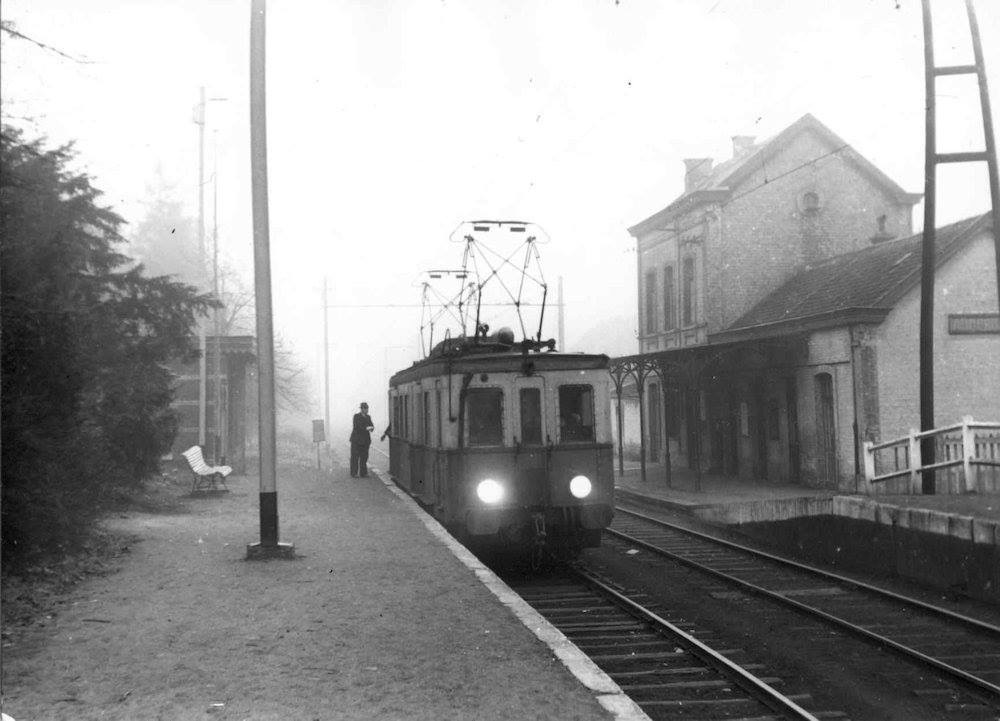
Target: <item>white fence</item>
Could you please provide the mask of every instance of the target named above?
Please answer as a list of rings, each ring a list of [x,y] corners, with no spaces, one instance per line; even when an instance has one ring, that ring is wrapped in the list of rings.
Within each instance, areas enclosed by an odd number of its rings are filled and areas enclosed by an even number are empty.
[[[908,436],[881,443],[865,442],[864,447],[865,482],[860,492],[870,494],[920,494],[922,486],[922,471],[935,469],[935,492],[943,494],[977,493],[1000,493],[1000,422],[976,422],[970,417],[965,417],[959,424],[923,432],[912,430]],[[925,466],[921,465],[921,438],[935,437],[935,463]]]

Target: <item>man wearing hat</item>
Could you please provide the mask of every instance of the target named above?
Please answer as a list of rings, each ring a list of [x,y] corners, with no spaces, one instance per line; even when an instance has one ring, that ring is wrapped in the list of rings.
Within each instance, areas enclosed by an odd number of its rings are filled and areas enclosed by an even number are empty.
[[[350,437],[351,450],[350,461],[350,467],[351,477],[367,477],[367,463],[371,441],[370,433],[374,430],[374,425],[368,413],[368,404],[363,401],[360,405],[360,412],[353,415],[353,427]]]

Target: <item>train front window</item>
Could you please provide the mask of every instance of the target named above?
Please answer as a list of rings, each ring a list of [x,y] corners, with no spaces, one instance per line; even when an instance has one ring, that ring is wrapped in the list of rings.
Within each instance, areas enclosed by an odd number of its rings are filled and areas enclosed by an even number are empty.
[[[521,388],[520,396],[521,443],[529,445],[542,445],[541,401],[541,393],[539,388]]]
[[[562,442],[594,442],[594,413],[593,388],[589,385],[563,385],[559,389],[560,437]]]
[[[477,388],[468,390],[466,400],[466,406],[468,430],[468,446],[492,446],[503,445],[503,426],[502,419],[503,395],[501,389],[485,388]]]

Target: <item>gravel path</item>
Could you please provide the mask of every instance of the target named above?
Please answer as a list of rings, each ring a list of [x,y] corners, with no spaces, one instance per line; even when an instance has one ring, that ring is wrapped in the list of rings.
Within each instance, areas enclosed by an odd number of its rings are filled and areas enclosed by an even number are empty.
[[[33,719],[608,719],[608,714],[550,653],[376,478],[351,480],[343,469],[321,477],[314,468],[283,468],[279,478],[281,539],[295,544],[299,558],[293,561],[246,562],[245,545],[258,539],[257,490],[255,479],[234,479],[230,495],[187,499],[178,485],[170,490],[179,503],[169,512],[131,513],[109,520],[110,529],[140,537],[118,572],[84,581],[64,600],[49,623],[16,633],[3,655],[3,710],[19,721]]]

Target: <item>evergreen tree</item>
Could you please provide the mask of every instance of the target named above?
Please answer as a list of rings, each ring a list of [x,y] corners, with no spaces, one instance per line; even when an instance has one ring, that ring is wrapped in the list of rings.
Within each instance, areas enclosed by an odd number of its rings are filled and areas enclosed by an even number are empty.
[[[182,203],[174,196],[173,190],[159,172],[154,182],[147,187],[147,202],[145,215],[130,235],[131,251],[143,264],[149,274],[159,276],[173,275],[179,280],[206,289],[210,284],[209,269],[205,264],[198,246],[196,222],[185,214]]]
[[[156,469],[159,456],[168,448],[176,427],[169,409],[171,378],[163,364],[173,358],[196,358],[195,322],[214,302],[191,286],[163,277],[147,277],[143,268],[121,252],[123,219],[99,202],[100,194],[87,176],[68,169],[74,154],[71,145],[47,150],[40,141],[25,141],[18,130],[4,126],[0,131],[0,242],[2,306],[2,352],[3,546],[5,569],[37,552],[51,552],[84,531],[109,494],[135,486]]]

